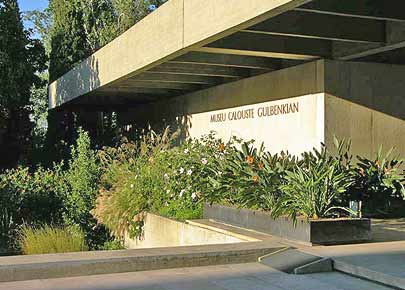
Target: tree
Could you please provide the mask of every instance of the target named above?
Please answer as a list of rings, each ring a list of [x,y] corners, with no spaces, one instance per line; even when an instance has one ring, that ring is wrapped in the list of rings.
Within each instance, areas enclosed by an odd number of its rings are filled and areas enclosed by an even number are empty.
[[[30,118],[30,96],[32,86],[41,86],[41,80],[35,73],[44,70],[46,57],[44,48],[39,40],[30,38],[30,31],[24,30],[21,16],[17,0],[0,0],[0,157],[0,168],[14,167],[22,158],[24,152],[29,144],[32,125]]]
[[[50,36],[50,31],[52,24],[51,12],[49,8],[44,9],[46,10],[34,10],[28,11],[24,13],[24,20],[32,23],[33,27],[32,29],[35,34],[39,35],[42,42],[45,48],[47,56],[49,56],[51,48],[50,45],[51,41]]]
[[[131,27],[167,0],[50,0],[49,10],[52,18],[52,26],[50,30],[51,42],[50,79],[51,81],[55,80],[71,69],[76,64],[100,48],[108,43]],[[37,12],[36,17],[37,22],[42,22],[40,27],[44,27],[44,23],[50,23],[45,21],[43,15],[39,17]]]

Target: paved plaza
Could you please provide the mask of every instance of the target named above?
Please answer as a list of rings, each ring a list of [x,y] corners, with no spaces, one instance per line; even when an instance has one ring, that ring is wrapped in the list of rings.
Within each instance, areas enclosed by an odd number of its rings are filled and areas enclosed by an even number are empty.
[[[171,269],[129,273],[54,279],[4,283],[0,284],[0,290],[126,290],[383,290],[392,289],[377,284],[335,272],[322,274],[300,275],[292,275],[277,271],[269,267],[256,263],[224,265],[202,267]]]

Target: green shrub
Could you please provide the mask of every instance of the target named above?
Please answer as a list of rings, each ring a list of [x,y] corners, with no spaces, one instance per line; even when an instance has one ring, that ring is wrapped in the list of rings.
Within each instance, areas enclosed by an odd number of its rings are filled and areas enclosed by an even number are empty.
[[[363,210],[366,214],[388,215],[395,214],[395,210],[403,210],[404,206],[396,209],[394,204],[403,204],[405,199],[405,176],[400,171],[404,161],[397,156],[393,156],[393,148],[384,155],[382,151],[382,147],[380,147],[373,160],[357,156],[358,161],[353,170],[355,181],[349,192],[349,199],[354,200],[362,200],[364,205]]]
[[[99,154],[106,172],[102,175],[100,193],[97,199],[97,206],[92,212],[100,224],[104,224],[115,236],[121,237],[127,232],[132,237],[141,234],[143,216],[146,211],[181,220],[202,217],[202,207],[203,195],[209,188],[207,178],[210,173],[208,164],[214,161],[213,153],[216,149],[207,140],[191,140],[175,146],[178,133],[170,134],[168,127],[161,135],[150,131],[136,143],[124,143],[117,149],[105,148]]]
[[[166,170],[162,172],[160,178],[163,176],[164,186],[159,198],[155,199],[153,206],[153,211],[165,216],[181,220],[200,218],[202,217],[202,203],[205,199],[206,194],[210,191],[210,187],[208,183],[208,179],[213,173],[212,169],[213,164],[217,164],[217,159],[219,159],[219,141],[215,140],[212,135],[207,136],[200,140],[189,140],[176,147],[159,154],[158,161]]]
[[[21,250],[23,254],[28,255],[38,254],[61,253],[87,251],[88,248],[85,242],[85,238],[84,234],[80,229],[73,227],[60,228],[47,226],[36,228],[25,226],[23,226],[20,232],[20,236],[19,241]]]
[[[71,147],[71,158],[68,165],[68,169],[65,174],[68,185],[68,189],[64,195],[64,211],[63,216],[65,224],[75,226],[79,226],[85,234],[88,245],[92,248],[96,248],[102,245],[108,238],[107,232],[102,227],[98,226],[96,221],[90,212],[95,207],[99,183],[100,182],[101,170],[96,153],[91,147],[91,141],[88,133],[79,128],[78,133],[78,137],[76,141],[76,145]]]
[[[127,232],[131,236],[135,236],[139,234],[139,223],[142,219],[144,212],[152,209],[156,203],[160,203],[159,197],[164,189],[164,185],[163,172],[167,172],[166,164],[160,162],[159,155],[170,148],[176,136],[175,134],[170,134],[168,129],[161,135],[151,132],[142,137],[138,143],[124,143],[117,150],[108,148],[104,148],[99,154],[104,162],[105,172],[101,178],[100,189],[100,193],[97,199],[96,207],[93,209],[92,213],[99,223],[104,224],[116,237],[121,237]]]
[[[106,241],[102,247],[101,246],[100,250],[109,251],[117,250],[121,250],[125,249],[125,248],[122,241],[121,241],[117,239],[113,239],[115,240]]]
[[[274,209],[281,194],[280,186],[285,182],[285,176],[286,170],[291,169],[297,162],[296,158],[287,153],[275,154],[273,155],[267,152],[266,153],[263,145],[258,149],[254,148],[253,141],[240,143],[240,140],[234,140],[227,144],[226,148],[228,148],[221,161],[221,159],[213,164],[212,172],[220,170],[220,174],[213,174],[208,177],[212,188],[213,199],[209,195],[207,199],[211,202],[223,202],[232,204],[241,207],[245,207],[270,211]]]
[[[353,179],[349,171],[342,168],[341,161],[342,152],[338,152],[337,157],[329,154],[324,145],[320,151],[314,149],[313,152],[306,152],[303,156],[302,162],[296,164],[292,170],[286,172],[286,182],[280,187],[283,193],[276,208],[273,212],[273,216],[277,218],[282,215],[288,215],[295,223],[298,216],[302,216],[314,219],[330,217],[338,211],[342,211],[347,213],[354,214],[349,208],[335,205],[340,203],[341,197],[353,183]]]
[[[47,223],[59,224],[62,223],[63,202],[63,196],[67,190],[67,186],[62,167],[63,164],[58,164],[49,169],[38,168],[35,172],[30,172],[29,168],[18,168],[6,171],[0,175],[0,248],[12,250],[15,245],[16,230],[24,223],[28,223],[34,225],[39,225]]]

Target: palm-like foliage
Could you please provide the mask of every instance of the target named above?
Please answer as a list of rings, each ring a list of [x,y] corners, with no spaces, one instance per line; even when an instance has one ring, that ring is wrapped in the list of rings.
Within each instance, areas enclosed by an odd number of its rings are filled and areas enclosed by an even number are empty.
[[[329,217],[334,211],[343,211],[351,213],[350,209],[335,205],[341,194],[345,192],[353,183],[353,179],[347,171],[343,170],[339,158],[332,157],[328,152],[324,146],[320,151],[316,150],[304,154],[302,162],[297,164],[293,169],[286,172],[286,183],[280,187],[283,193],[273,213],[274,218],[283,215],[288,215],[295,223],[298,216],[302,216],[315,219]]]
[[[397,156],[393,156],[393,148],[384,155],[382,147],[380,147],[374,159],[369,159],[357,156],[358,161],[354,170],[355,182],[351,188],[350,193],[350,199],[361,200],[365,201],[366,211],[383,213],[385,214],[392,211],[391,205],[394,200],[405,200],[405,178],[400,171],[404,161]]]

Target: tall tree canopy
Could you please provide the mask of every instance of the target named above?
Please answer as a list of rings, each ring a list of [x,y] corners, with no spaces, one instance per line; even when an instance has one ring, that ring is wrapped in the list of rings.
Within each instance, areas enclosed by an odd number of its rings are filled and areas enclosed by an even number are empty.
[[[51,37],[50,80],[52,81],[58,78],[68,71],[76,64],[124,32],[148,14],[165,2],[167,0],[50,0],[50,10],[53,24],[50,31]]]
[[[45,51],[40,41],[35,39],[30,39],[30,32],[24,29],[20,12],[17,0],[0,0],[0,157],[0,167],[10,167],[15,165],[20,159],[26,144],[29,144],[32,124],[30,120],[30,96],[32,86],[41,86],[41,80],[36,73],[45,70]]]

